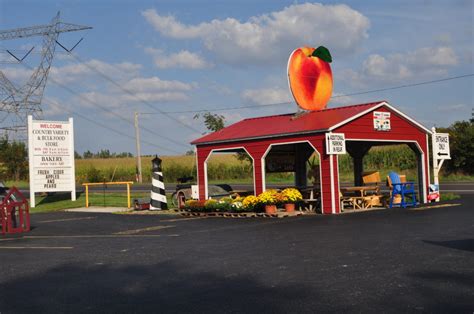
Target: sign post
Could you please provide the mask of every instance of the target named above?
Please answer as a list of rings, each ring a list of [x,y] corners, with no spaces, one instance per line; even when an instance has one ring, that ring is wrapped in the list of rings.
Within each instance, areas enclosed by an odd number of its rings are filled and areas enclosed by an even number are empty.
[[[34,121],[32,116],[28,116],[28,137],[29,171],[30,207],[35,207],[35,192],[71,192],[71,200],[76,201],[75,173],[74,154],[74,142],[73,119],[69,117],[69,121]]]
[[[432,142],[433,160],[434,184],[437,189],[439,194],[439,172],[443,163],[447,159],[451,159],[450,155],[449,138],[449,133],[437,133],[434,126],[432,129]],[[440,196],[435,199],[436,203],[440,201]]]

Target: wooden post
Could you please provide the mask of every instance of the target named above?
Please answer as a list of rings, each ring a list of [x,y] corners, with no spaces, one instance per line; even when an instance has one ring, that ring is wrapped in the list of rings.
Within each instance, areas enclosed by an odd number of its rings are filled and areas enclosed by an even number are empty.
[[[128,203],[128,208],[132,207],[131,206],[130,195],[130,185],[129,183],[125,184],[127,185],[127,198],[128,202],[127,205]]]
[[[89,206],[89,200],[88,193],[89,189],[87,188],[90,187],[86,184],[85,183],[86,193],[86,208],[90,207]]]

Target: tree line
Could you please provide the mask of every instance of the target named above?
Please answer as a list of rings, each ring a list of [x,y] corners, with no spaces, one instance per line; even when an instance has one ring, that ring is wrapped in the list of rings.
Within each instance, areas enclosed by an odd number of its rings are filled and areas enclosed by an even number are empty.
[[[92,152],[88,150],[83,153],[82,155],[76,151],[75,152],[75,159],[88,159],[99,158],[103,159],[112,158],[127,158],[135,156],[132,153],[128,152],[123,152],[119,153],[113,152],[112,153],[107,149],[101,149],[101,150],[95,153]]]
[[[456,173],[470,175],[474,175],[474,120],[468,121],[458,121],[446,128],[438,128],[437,132],[450,134],[450,140],[451,160],[446,160],[443,166],[443,172],[446,174]],[[28,179],[28,157],[27,146],[24,142],[16,141],[10,141],[5,135],[0,141],[0,181],[12,180],[17,181]],[[116,153],[106,149],[102,149],[94,154],[89,150],[81,154],[75,151],[75,158],[80,159],[103,158],[101,159],[114,158],[120,158],[133,157],[133,154],[129,152]],[[206,126],[213,131],[223,127],[225,121],[223,116],[214,116],[210,119],[208,115],[202,115],[206,121]],[[390,156],[395,159],[398,157]]]

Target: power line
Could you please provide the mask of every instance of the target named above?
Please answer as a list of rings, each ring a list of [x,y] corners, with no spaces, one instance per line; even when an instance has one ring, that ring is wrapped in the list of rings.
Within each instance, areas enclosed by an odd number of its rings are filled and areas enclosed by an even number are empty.
[[[170,115],[166,112],[154,106],[150,103],[124,87],[113,79],[108,76],[102,72],[91,66],[78,57],[75,53],[70,53],[70,55],[74,57],[79,62],[87,67],[91,70],[97,73],[105,79],[126,93],[130,95],[149,107],[161,114],[165,115],[172,120],[178,123],[192,131],[200,133],[200,131],[189,125]]]
[[[331,97],[331,99],[345,97],[360,95],[391,90],[393,90],[411,87],[430,84],[435,83],[452,80],[465,78],[474,76],[474,72],[469,74],[457,76],[434,80],[427,81],[396,86],[384,88],[351,93],[336,95]],[[293,100],[288,102],[273,103],[257,105],[252,105],[229,107],[219,107],[207,109],[192,110],[174,111],[169,111],[165,113],[169,114],[190,113],[198,113],[203,112],[218,111],[235,110],[249,108],[256,108],[276,106],[294,104]],[[161,113],[145,112],[140,114],[152,115],[159,114]]]
[[[55,84],[64,89],[70,93],[82,99],[87,102],[96,106],[106,113],[111,114],[115,116],[125,122],[133,126],[134,124],[133,122],[119,114],[106,108],[97,102],[94,101],[77,92],[65,85],[50,77],[50,82]],[[148,128],[142,126],[141,128],[146,131],[156,136],[167,140],[177,145],[184,147],[188,147],[189,146],[170,138],[160,134],[158,134]],[[31,70],[33,68],[24,62],[20,63]]]
[[[75,111],[69,109],[64,106],[61,106],[63,109],[71,114],[76,115],[81,118],[90,122],[98,126],[125,137],[135,141],[135,137],[131,136],[130,135],[110,127],[106,125],[89,118],[86,116]],[[142,140],[142,142],[147,144],[150,146],[163,150],[178,154],[182,153],[177,151],[155,144],[147,141]],[[49,99],[49,102],[54,103],[58,103],[56,102]],[[44,100],[48,101],[48,97],[44,97]]]
[[[417,86],[430,84],[435,83],[452,80],[470,77],[474,76],[474,73],[470,73],[472,74],[468,74],[457,76],[434,80],[415,83],[407,84],[391,87],[378,89],[352,93],[334,96],[332,98],[344,97],[351,96],[366,94],[371,93],[384,91],[400,89],[404,88]]]

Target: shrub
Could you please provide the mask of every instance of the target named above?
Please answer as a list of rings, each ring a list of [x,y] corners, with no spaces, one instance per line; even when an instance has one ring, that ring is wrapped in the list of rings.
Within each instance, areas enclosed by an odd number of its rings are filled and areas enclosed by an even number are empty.
[[[185,208],[194,211],[203,211],[205,208],[205,203],[206,201],[193,200],[189,200],[185,202]]]
[[[242,202],[233,202],[230,206],[230,208],[232,211],[239,212],[244,211],[245,209]]]

